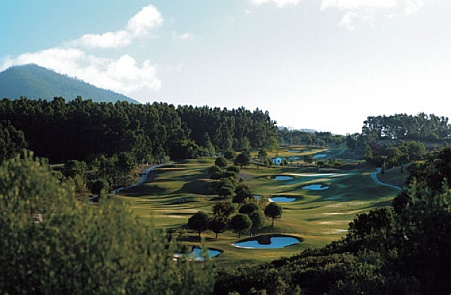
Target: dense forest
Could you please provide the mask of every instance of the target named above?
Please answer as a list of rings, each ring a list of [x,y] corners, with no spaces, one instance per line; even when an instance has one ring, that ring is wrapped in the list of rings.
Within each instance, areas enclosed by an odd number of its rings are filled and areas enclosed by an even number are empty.
[[[424,113],[420,113],[415,116],[404,114],[397,114],[390,116],[372,116],[367,118],[362,129],[362,135],[373,141],[384,139],[401,140],[410,140],[433,141],[449,139],[451,132],[451,128],[448,122],[448,118],[436,116],[432,114],[428,115]]]
[[[166,103],[141,104],[130,104],[126,102],[106,103],[97,103],[79,98],[66,103],[63,98],[56,98],[51,101],[22,99],[16,100],[3,99],[0,103],[0,119],[8,122],[17,129],[23,132],[28,146],[39,156],[47,157],[51,162],[64,162],[68,160],[88,160],[102,154],[109,156],[123,152],[132,152],[137,163],[162,161],[166,156],[175,159],[191,158],[200,155],[214,155],[216,151],[237,150],[253,147],[268,147],[277,145],[275,122],[270,119],[269,114],[258,109],[252,112],[242,108],[231,110],[216,108],[184,106],[175,107]]]

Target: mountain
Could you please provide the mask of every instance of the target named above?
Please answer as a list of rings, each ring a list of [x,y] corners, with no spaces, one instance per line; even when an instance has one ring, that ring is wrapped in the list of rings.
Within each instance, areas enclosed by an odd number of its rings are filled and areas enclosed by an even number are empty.
[[[139,103],[138,101],[121,94],[116,93],[112,91],[99,88],[77,79],[62,75],[43,67],[33,64],[16,66],[11,67],[0,73],[0,98],[19,99],[22,95],[30,99],[37,99],[41,98],[47,100],[51,100],[55,97],[63,97],[67,101],[74,100],[78,95],[85,99],[91,99],[95,102],[107,102],[126,101],[130,103]]]

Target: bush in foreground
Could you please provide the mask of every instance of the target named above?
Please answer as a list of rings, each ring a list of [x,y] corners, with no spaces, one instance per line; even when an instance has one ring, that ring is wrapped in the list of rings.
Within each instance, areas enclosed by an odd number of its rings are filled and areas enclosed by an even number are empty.
[[[77,201],[74,197],[74,190],[69,184],[62,182],[52,175],[47,164],[26,153],[23,159],[17,157],[4,163],[0,168],[0,254],[0,293],[5,294],[204,294],[210,293],[214,280],[210,263],[194,263],[182,260],[174,260],[175,245],[167,242],[163,233],[143,225],[124,204],[109,200],[101,202],[97,208]]]

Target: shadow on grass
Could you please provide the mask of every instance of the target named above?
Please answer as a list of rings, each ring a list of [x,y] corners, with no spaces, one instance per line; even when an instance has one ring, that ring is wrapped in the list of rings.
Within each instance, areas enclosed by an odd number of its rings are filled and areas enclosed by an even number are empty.
[[[143,185],[134,187],[130,187],[120,192],[121,196],[122,195],[133,197],[138,197],[148,195],[160,194],[164,194],[168,191],[166,188],[153,184],[151,185]]]
[[[199,179],[195,179],[197,180],[193,180],[186,183],[177,191],[174,193],[189,193],[205,195],[211,194],[209,187],[209,184],[207,180]]]

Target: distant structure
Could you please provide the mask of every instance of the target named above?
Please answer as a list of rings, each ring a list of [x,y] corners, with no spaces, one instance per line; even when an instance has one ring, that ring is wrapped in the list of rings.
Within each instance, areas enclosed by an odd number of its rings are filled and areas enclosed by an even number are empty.
[[[282,158],[278,157],[277,158],[273,158],[272,161],[274,165],[281,165],[282,163]]]

